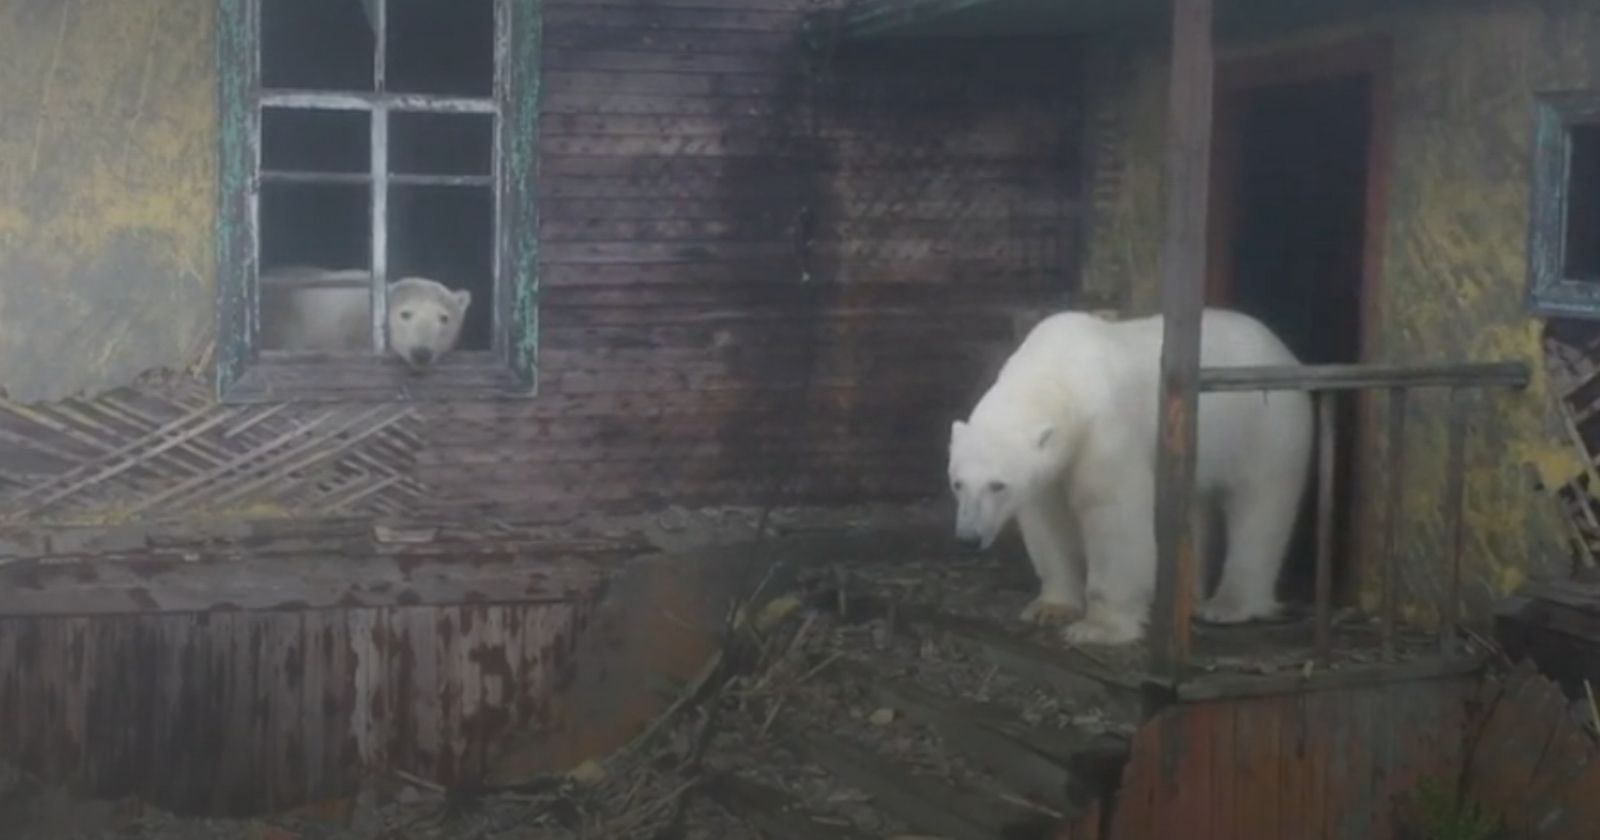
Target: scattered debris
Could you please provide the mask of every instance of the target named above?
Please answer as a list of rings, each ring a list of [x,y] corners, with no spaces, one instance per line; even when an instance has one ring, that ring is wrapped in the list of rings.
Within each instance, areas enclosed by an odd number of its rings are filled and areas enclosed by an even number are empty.
[[[591,759],[581,763],[568,774],[573,781],[583,785],[592,785],[597,784],[605,779],[607,774],[599,762]]]

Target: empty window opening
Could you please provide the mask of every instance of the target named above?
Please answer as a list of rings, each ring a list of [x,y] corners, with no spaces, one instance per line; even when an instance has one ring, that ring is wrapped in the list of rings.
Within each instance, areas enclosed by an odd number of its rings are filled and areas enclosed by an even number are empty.
[[[262,301],[312,274],[284,270],[303,267],[340,271],[338,278],[318,282],[368,290],[368,338],[355,352],[382,352],[384,339],[381,291],[387,282],[417,275],[472,294],[457,350],[496,350],[499,207],[498,131],[501,108],[496,86],[500,39],[497,0],[256,0],[260,17],[259,188],[256,193],[257,267],[275,278],[262,284]],[[273,350],[282,333],[270,321],[285,309],[262,305],[262,349]]]
[[[1570,134],[1569,172],[1565,220],[1565,237],[1563,278],[1600,284],[1600,123],[1574,125]]]

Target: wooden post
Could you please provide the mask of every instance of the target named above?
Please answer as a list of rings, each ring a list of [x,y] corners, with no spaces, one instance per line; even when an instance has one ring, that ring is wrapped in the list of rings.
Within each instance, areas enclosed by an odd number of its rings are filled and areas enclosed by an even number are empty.
[[[1467,424],[1463,389],[1451,389],[1450,394],[1450,411],[1446,481],[1446,508],[1449,512],[1452,531],[1452,542],[1448,582],[1443,595],[1439,618],[1441,625],[1440,642],[1441,654],[1448,656],[1456,653],[1457,632],[1460,621],[1460,596],[1462,569],[1465,551],[1465,455]]]
[[[1388,469],[1382,555],[1381,652],[1386,662],[1396,657],[1395,640],[1398,606],[1398,571],[1397,542],[1404,500],[1405,470],[1405,459],[1404,437],[1407,412],[1407,390],[1401,386],[1389,389],[1388,408]]]
[[[1153,671],[1176,679],[1189,657],[1193,588],[1197,565],[1190,511],[1195,468],[1199,366],[1200,321],[1206,278],[1206,234],[1213,99],[1213,0],[1173,0],[1173,28],[1166,172],[1168,195],[1162,295],[1163,329],[1156,514],[1158,565],[1150,644]]]
[[[1315,526],[1316,551],[1315,555],[1314,628],[1314,653],[1317,664],[1326,668],[1331,658],[1331,622],[1334,495],[1335,491],[1334,424],[1338,391],[1322,391],[1314,393],[1317,412],[1317,496]]]

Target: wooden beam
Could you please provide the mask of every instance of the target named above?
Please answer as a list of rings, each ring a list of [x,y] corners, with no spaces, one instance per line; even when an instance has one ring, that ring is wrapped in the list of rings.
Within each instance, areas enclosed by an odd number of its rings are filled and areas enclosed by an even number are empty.
[[[1317,664],[1326,668],[1331,657],[1332,585],[1332,567],[1334,547],[1335,439],[1334,427],[1336,394],[1323,393],[1315,396],[1317,420],[1317,480],[1315,524],[1314,652]]]
[[[1356,390],[1402,387],[1407,388],[1525,388],[1531,379],[1529,366],[1520,362],[1495,362],[1416,365],[1354,364],[1205,368],[1200,371],[1200,390],[1204,392],[1296,390],[1307,391]]]
[[[738,539],[664,550],[630,539],[566,539],[425,527],[412,529],[416,541],[390,542],[370,537],[370,526],[354,531],[347,527],[317,529],[317,523],[296,523],[307,531],[307,539],[253,533],[249,526],[213,530],[222,544],[181,541],[182,534],[133,530],[119,533],[87,528],[84,534],[54,533],[46,546],[22,545],[32,556],[11,560],[0,554],[0,619],[24,616],[81,616],[138,613],[198,613],[222,611],[290,611],[368,607],[568,601],[591,596],[602,584],[614,590],[628,579],[617,576],[625,569],[665,563],[680,586],[704,599],[729,571],[749,566],[754,540]],[[823,530],[772,537],[761,542],[759,567],[796,569],[823,558],[832,563],[894,554],[915,555],[948,541],[947,531],[917,524],[900,527],[887,524],[875,530]],[[0,549],[9,540],[0,531]]]
[[[1346,665],[1336,670],[1318,670],[1308,677],[1297,669],[1269,674],[1221,673],[1202,675],[1180,684],[1176,691],[1180,702],[1192,703],[1286,694],[1305,694],[1348,690],[1354,688],[1417,682],[1463,676],[1476,673],[1484,667],[1484,658],[1474,655],[1436,656],[1395,663],[1374,663]]]
[[[1172,56],[1166,173],[1168,196],[1167,232],[1163,255],[1161,388],[1156,486],[1156,522],[1159,559],[1150,643],[1153,672],[1178,678],[1189,657],[1193,586],[1197,563],[1190,512],[1195,465],[1196,416],[1199,376],[1200,323],[1206,276],[1206,226],[1213,105],[1213,0],[1173,0]]]
[[[134,561],[17,562],[0,567],[0,620],[18,617],[218,612],[223,611],[290,611],[427,605],[562,602],[585,597],[600,585],[621,560],[531,549],[516,553],[463,551],[452,555],[416,556],[321,552],[263,561],[235,558],[192,561],[169,555]]]

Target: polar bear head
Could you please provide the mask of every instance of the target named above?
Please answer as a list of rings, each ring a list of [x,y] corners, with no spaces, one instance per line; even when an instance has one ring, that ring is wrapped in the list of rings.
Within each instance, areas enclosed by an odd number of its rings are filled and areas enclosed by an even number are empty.
[[[466,312],[471,302],[471,292],[466,290],[453,290],[433,280],[417,277],[407,277],[390,283],[387,301],[387,329],[389,349],[414,369],[424,369],[454,348],[458,340]]]
[[[957,502],[956,535],[960,541],[986,549],[991,546],[1003,528],[1016,514],[1019,507],[1034,496],[1054,474],[1059,453],[1055,451],[1056,433],[1053,425],[1046,424],[1011,430],[991,423],[980,424],[957,420],[951,426],[948,469],[951,487]]]

